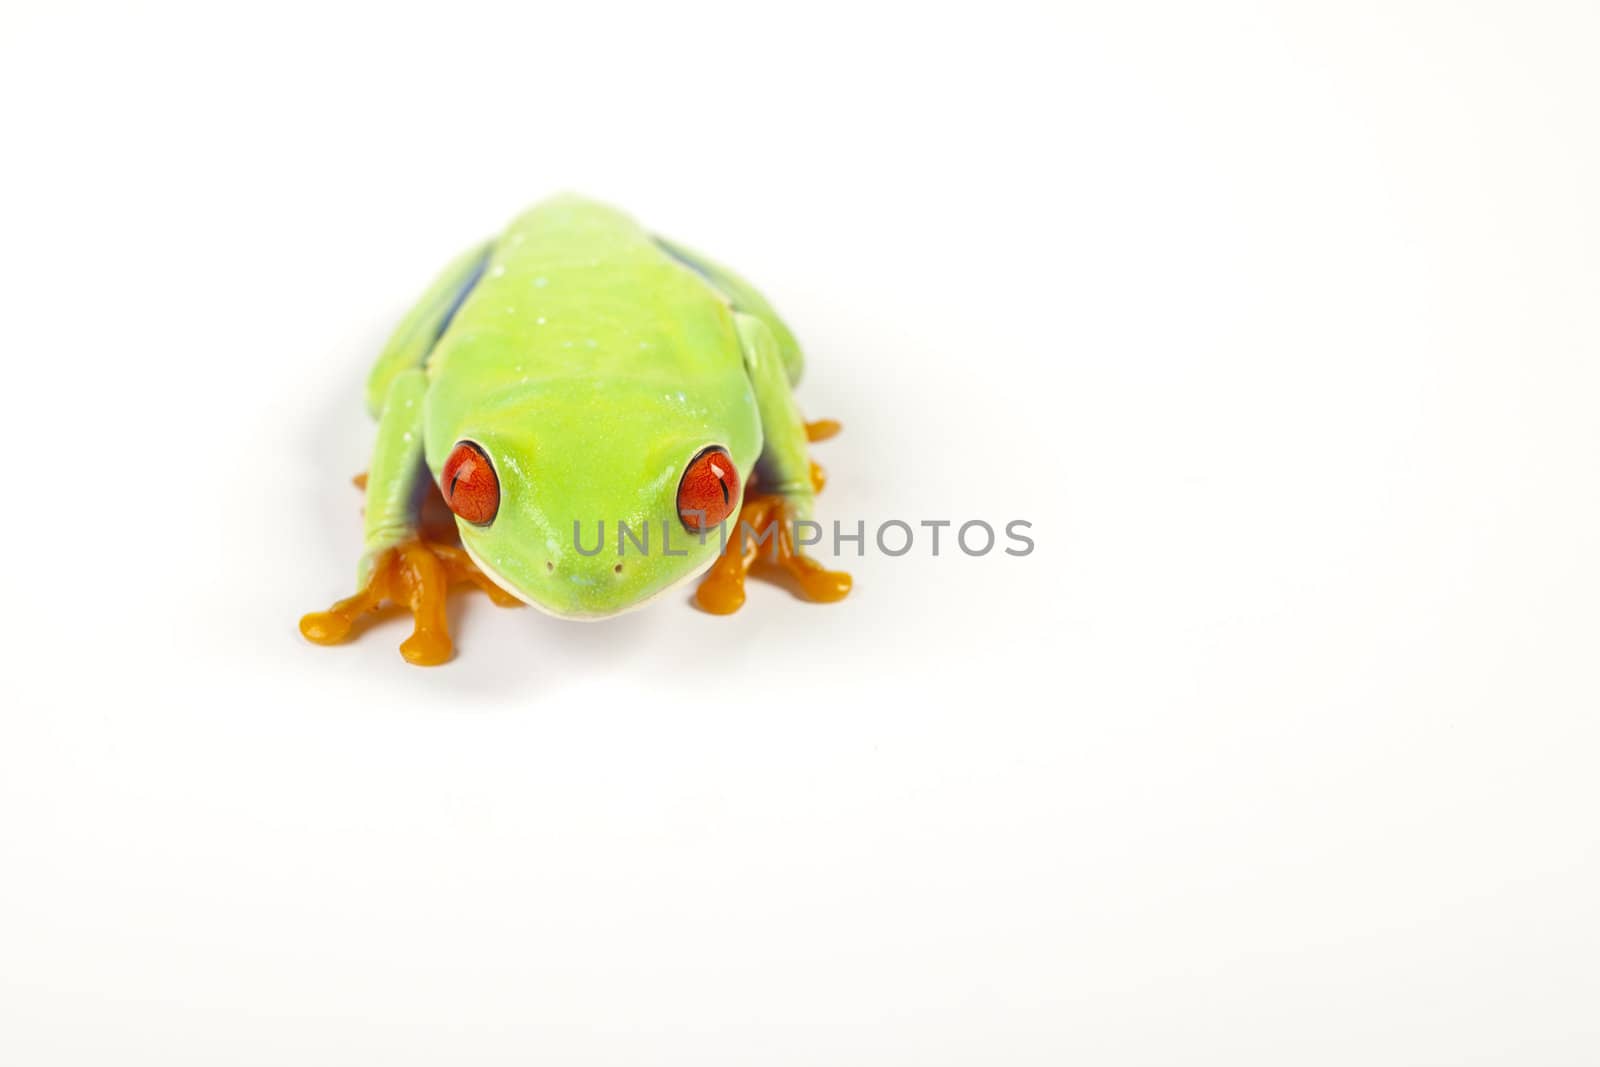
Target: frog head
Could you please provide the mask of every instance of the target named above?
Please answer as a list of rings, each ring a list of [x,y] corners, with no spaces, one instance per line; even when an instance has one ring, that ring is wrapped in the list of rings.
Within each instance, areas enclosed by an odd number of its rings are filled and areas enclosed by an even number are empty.
[[[430,439],[429,464],[456,518],[465,550],[492,581],[533,606],[563,618],[598,619],[624,612],[703,572],[716,558],[723,542],[718,524],[737,521],[744,483],[760,450],[761,434],[753,403],[729,402],[721,395],[697,395],[640,383],[565,382],[516,390]],[[749,392],[742,379],[729,382],[734,391]]]

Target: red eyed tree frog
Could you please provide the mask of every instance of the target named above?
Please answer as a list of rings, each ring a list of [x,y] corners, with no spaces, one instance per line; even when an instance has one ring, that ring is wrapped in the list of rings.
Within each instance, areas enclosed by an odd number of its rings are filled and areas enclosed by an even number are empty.
[[[301,633],[318,644],[343,642],[363,617],[391,602],[410,608],[415,628],[400,650],[412,664],[441,664],[453,654],[443,605],[451,585],[474,583],[504,606],[521,601],[564,618],[597,619],[624,612],[704,573],[696,598],[702,608],[723,615],[741,607],[745,574],[769,554],[804,595],[820,602],[842,599],[851,587],[850,575],[825,570],[796,543],[795,522],[810,520],[822,474],[809,460],[807,444],[837,431],[837,423],[804,423],[792,393],[803,366],[800,346],[766,300],[731,270],[649,232],[614,208],[568,194],[534,205],[494,238],[453,260],[398,325],[369,376],[365,401],[379,428],[365,484],[365,532],[355,595],[300,620]]]

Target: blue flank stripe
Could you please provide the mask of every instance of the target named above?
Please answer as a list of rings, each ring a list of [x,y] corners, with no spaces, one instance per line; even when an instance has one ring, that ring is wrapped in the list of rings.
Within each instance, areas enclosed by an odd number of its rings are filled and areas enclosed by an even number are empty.
[[[437,343],[451,324],[454,318],[483,276],[493,252],[492,245],[484,254],[453,299],[451,304],[441,320],[435,333],[430,348]]]

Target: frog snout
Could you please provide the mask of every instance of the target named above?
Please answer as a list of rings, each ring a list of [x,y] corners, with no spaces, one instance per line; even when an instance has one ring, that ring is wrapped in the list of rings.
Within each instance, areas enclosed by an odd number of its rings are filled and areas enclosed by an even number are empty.
[[[606,555],[587,557],[577,554],[567,554],[545,558],[542,570],[546,588],[560,599],[570,596],[573,600],[583,600],[589,594],[610,590],[627,577],[635,564]]]
[[[547,575],[559,577],[565,575],[579,582],[589,580],[608,572],[617,576],[625,572],[624,563],[607,560],[588,560],[580,557],[576,560],[545,559],[544,568]]]

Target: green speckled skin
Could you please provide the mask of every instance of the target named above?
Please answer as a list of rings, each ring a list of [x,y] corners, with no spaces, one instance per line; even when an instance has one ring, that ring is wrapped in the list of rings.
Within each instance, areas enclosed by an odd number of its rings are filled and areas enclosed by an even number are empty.
[[[370,375],[368,401],[380,422],[369,478],[362,580],[379,553],[415,534],[420,479],[437,475],[457,441],[476,441],[490,456],[500,482],[500,511],[487,528],[458,521],[464,545],[492,580],[529,603],[561,617],[596,618],[627,610],[706,569],[720,550],[715,534],[702,542],[682,528],[675,508],[678,483],[691,459],[709,444],[727,448],[746,484],[759,459],[764,490],[784,493],[796,517],[809,518],[811,505],[804,427],[790,391],[802,362],[792,335],[762,297],[734,274],[675,245],[667,245],[612,208],[570,195],[538,203],[491,241],[454,260],[396,330]],[[617,523],[650,530],[650,552],[617,554]],[[597,555],[583,556],[574,549],[574,521],[588,550],[603,520],[607,543]],[[663,530],[674,554],[663,552]]]

